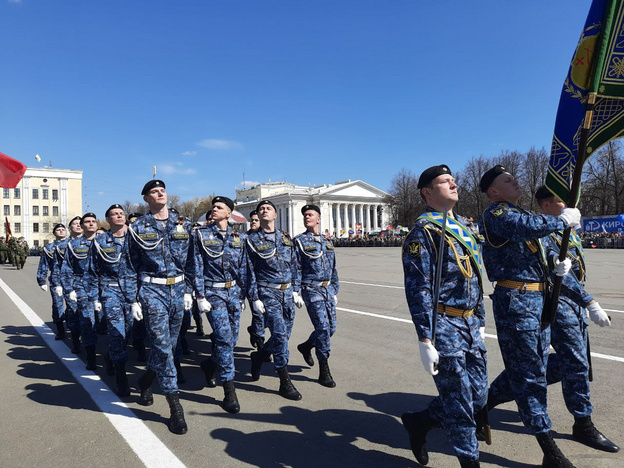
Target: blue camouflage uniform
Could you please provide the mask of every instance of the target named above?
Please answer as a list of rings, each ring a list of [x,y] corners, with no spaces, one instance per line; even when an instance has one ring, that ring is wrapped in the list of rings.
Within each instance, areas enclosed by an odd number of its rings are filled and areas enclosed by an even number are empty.
[[[126,267],[130,269],[122,274],[122,282],[128,282],[128,289],[134,291],[135,301],[141,304],[148,334],[152,342],[147,367],[155,372],[162,390],[165,394],[178,392],[176,369],[174,363],[174,352],[181,326],[184,312],[184,293],[191,293],[190,279],[184,277],[192,225],[189,221],[170,212],[167,220],[159,221],[150,213],[144,215],[129,225],[127,239],[130,263]]]
[[[485,317],[477,239],[473,236],[471,241],[477,253],[472,253],[450,233],[454,221],[449,216],[447,228],[438,306],[433,305],[434,285],[441,228],[428,218],[420,217],[405,240],[402,251],[406,297],[414,325],[419,339],[427,338],[433,341],[439,355],[438,374],[433,377],[439,394],[430,404],[427,410],[430,417],[445,428],[455,454],[461,460],[478,460],[479,456],[474,415],[485,405],[487,397],[487,358],[486,349],[478,328],[485,325]],[[459,224],[466,226],[465,219],[455,214],[455,228]],[[433,313],[438,313],[434,340],[432,334]],[[431,211],[431,215],[442,220],[442,214]]]
[[[547,399],[546,368],[550,343],[550,327],[542,327],[541,321],[546,287],[550,271],[548,262],[557,252],[550,243],[542,243],[540,238],[567,227],[567,223],[560,216],[538,215],[505,202],[498,202],[490,205],[483,214],[481,231],[485,236],[486,242],[483,248],[483,257],[489,280],[497,284],[491,297],[499,344],[506,370],[498,376],[490,386],[491,395],[506,393],[509,388],[517,404],[522,421],[535,435],[550,431],[551,422],[547,413]]]
[[[266,329],[265,321],[265,317],[263,313],[255,309],[253,303],[250,303],[250,310],[252,317],[250,333],[260,338],[264,341],[265,337],[265,327]],[[247,236],[256,231],[249,229],[246,234]]]
[[[64,319],[65,311],[63,297],[56,294],[55,288],[61,286],[60,279],[60,271],[56,254],[56,246],[62,241],[55,241],[44,246],[37,272],[37,281],[40,287],[49,282],[50,287],[49,289],[52,299],[52,318],[55,323]]]
[[[127,236],[115,237],[110,230],[95,237],[91,251],[92,263],[94,267],[94,271],[98,278],[99,296],[104,316],[107,322],[107,327],[109,338],[109,358],[114,363],[126,362],[128,358],[126,347],[132,332],[134,322],[130,307],[132,303],[136,301],[136,290],[128,290],[128,282],[120,280],[120,274],[129,272],[121,267],[127,263],[127,246],[125,241]]]
[[[337,317],[334,297],[339,293],[339,284],[334,247],[331,241],[309,232],[305,232],[294,238],[297,263],[297,267],[301,275],[301,293],[314,328],[308,340],[315,346],[317,356],[319,360],[328,359],[330,354],[330,338],[335,333]]]
[[[57,270],[60,284],[63,288],[63,297],[65,304],[65,319],[67,323],[67,326],[73,335],[80,334],[80,323],[77,310],[77,302],[70,301],[69,296],[70,290],[65,289],[61,281],[61,268],[65,257],[65,253],[68,244],[71,238],[67,238],[58,242],[55,247],[55,261],[54,265]]]
[[[234,350],[238,337],[240,324],[241,306],[247,291],[247,255],[245,245],[246,235],[238,233],[229,226],[224,236],[215,223],[207,226],[197,228],[192,235],[192,243],[189,253],[189,260],[195,293],[198,298],[205,297],[212,307],[207,316],[214,333],[212,340],[212,360],[216,363],[217,375],[222,382],[232,381],[235,375]]]
[[[94,301],[98,300],[97,278],[92,267],[90,252],[93,241],[81,236],[74,239],[70,239],[65,249],[65,255],[61,267],[61,283],[64,290],[68,295],[71,291],[76,291],[77,299],[77,311],[82,339],[83,346],[93,346],[97,345],[96,320],[94,305]],[[68,305],[73,301],[67,299]]]
[[[272,335],[263,347],[263,351],[273,355],[275,368],[280,369],[287,365],[289,357],[288,342],[291,333],[295,315],[293,299],[293,292],[300,292],[297,288],[299,273],[297,268],[293,242],[284,232],[276,228],[274,233],[268,234],[261,229],[248,235],[247,240],[249,287],[248,297],[252,301],[259,300],[264,304],[266,311],[266,323]]]

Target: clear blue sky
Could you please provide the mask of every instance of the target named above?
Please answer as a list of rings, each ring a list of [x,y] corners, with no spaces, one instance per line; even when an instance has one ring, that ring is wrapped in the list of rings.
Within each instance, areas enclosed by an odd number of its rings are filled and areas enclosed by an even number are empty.
[[[590,0],[461,1],[399,0],[58,0],[0,0],[0,151],[30,165],[84,170],[84,208],[101,215],[110,204],[128,200],[139,203],[141,186],[151,178],[153,164],[169,190],[184,200],[213,193],[233,197],[244,180],[258,182],[283,180],[301,185],[329,183],[349,178],[360,179],[387,191],[392,178],[403,166],[418,174],[431,164],[444,163],[459,171],[473,155],[495,156],[503,149],[525,151],[532,146],[549,148],[563,80],[590,5]],[[34,160],[35,153],[42,157],[41,165]]]

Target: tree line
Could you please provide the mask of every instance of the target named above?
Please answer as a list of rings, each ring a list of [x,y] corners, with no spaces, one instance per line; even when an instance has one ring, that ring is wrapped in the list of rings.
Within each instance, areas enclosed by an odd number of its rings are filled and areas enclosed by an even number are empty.
[[[523,208],[534,211],[539,211],[533,195],[539,186],[544,184],[548,169],[549,155],[546,150],[532,147],[526,153],[504,150],[494,157],[479,156],[471,158],[463,168],[450,167],[458,185],[459,201],[456,206],[456,211],[464,216],[478,219],[490,202],[480,190],[479,183],[483,174],[496,164],[501,164],[518,179],[525,194],[519,203]],[[584,165],[580,200],[578,206],[584,216],[608,215],[621,214],[624,210],[624,158],[622,154],[622,144],[618,141],[611,141],[596,152]],[[417,174],[407,168],[403,168],[392,178],[388,192],[390,196],[387,201],[390,205],[392,225],[411,226],[419,215],[424,212],[426,207],[417,187],[420,172],[427,167],[422,167]]]

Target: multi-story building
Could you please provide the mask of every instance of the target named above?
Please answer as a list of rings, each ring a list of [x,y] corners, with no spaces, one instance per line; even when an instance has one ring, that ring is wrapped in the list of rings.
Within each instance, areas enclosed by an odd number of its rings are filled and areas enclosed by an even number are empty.
[[[26,171],[23,178],[16,188],[2,188],[2,195],[3,221],[8,220],[14,237],[24,237],[31,247],[38,247],[50,243],[53,239],[52,229],[55,224],[60,222],[66,225],[70,218],[82,214],[82,171],[76,170],[49,168],[50,167],[37,168],[29,167]],[[6,222],[3,222],[3,234],[6,234]]]
[[[260,184],[250,188],[236,191],[236,209],[248,218],[260,200],[269,199],[276,205],[278,215],[276,227],[295,235],[305,231],[300,211],[303,206],[310,203],[318,205],[321,210],[321,233],[326,231],[338,237],[347,237],[351,234],[358,234],[381,230],[385,230],[388,226],[390,212],[386,201],[389,194],[360,180],[339,182],[311,187],[299,186],[284,182],[272,182]]]

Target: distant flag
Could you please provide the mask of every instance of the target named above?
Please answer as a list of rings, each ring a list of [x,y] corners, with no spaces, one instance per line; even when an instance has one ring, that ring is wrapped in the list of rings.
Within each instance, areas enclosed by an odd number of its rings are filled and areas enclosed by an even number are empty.
[[[547,187],[570,206],[575,206],[580,195],[580,172],[585,161],[603,145],[624,135],[624,43],[618,33],[624,29],[624,0],[594,0],[590,8],[583,31],[580,38],[564,83],[557,114],[546,183]],[[573,185],[574,172],[580,154],[578,181]],[[574,186],[576,193],[571,197],[570,192]]]
[[[15,188],[23,176],[27,168],[24,164],[0,152],[0,187],[7,188]]]
[[[153,179],[155,179],[156,175],[156,167],[157,166],[153,165]]]
[[[10,222],[8,221],[8,217],[5,217],[5,224],[6,238],[7,242],[9,238],[12,234],[11,228],[10,226]]]
[[[38,153],[37,155],[36,153],[35,158],[37,161],[37,162],[41,162],[41,158]]]

